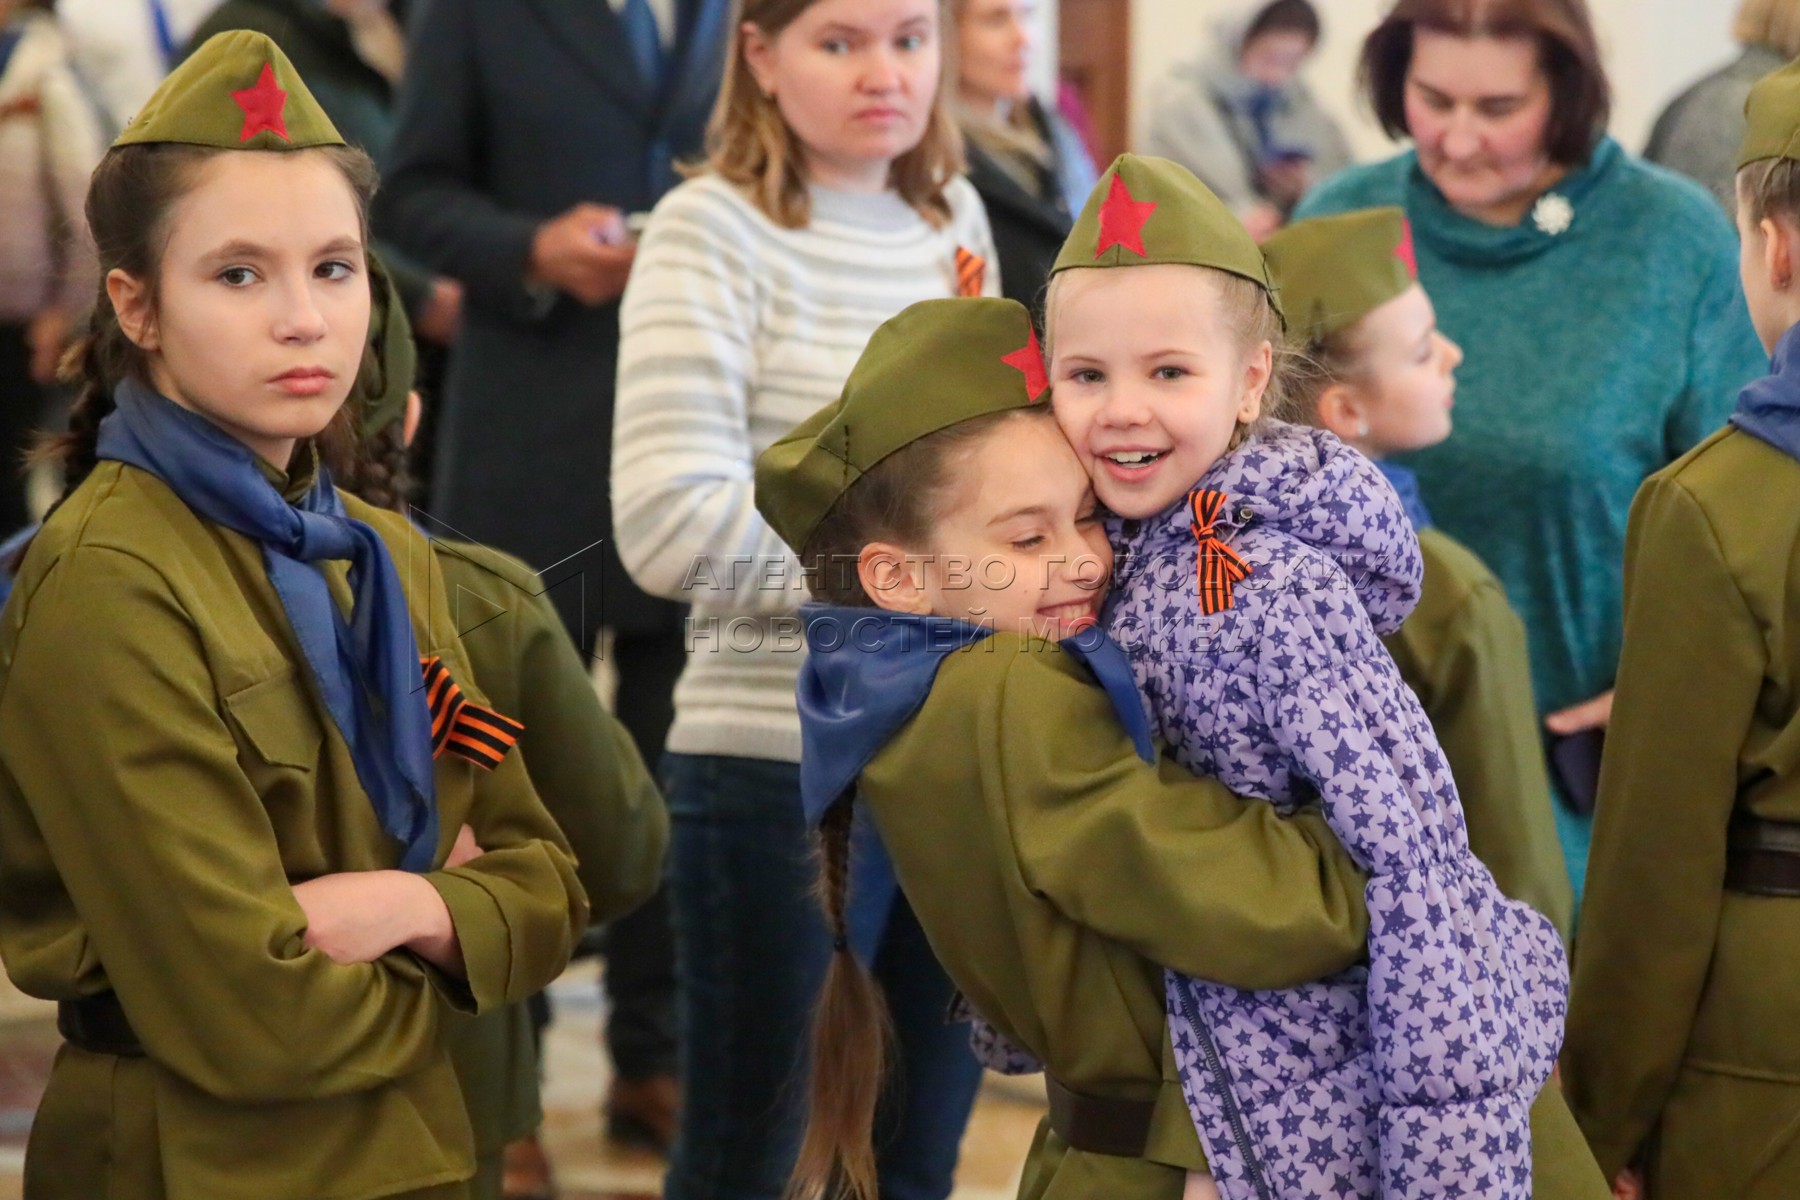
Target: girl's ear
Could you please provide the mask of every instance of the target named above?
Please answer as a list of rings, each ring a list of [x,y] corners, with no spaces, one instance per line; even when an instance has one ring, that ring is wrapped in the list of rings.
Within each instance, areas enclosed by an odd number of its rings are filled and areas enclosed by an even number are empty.
[[[754,22],[744,21],[740,27],[741,43],[744,62],[764,97],[773,97],[775,90],[775,48],[772,40]]]
[[[407,396],[402,428],[402,444],[408,448],[412,446],[421,425],[423,417],[423,405],[420,393],[416,389],[409,392]]]
[[[1368,406],[1366,399],[1359,389],[1342,381],[1330,384],[1320,393],[1315,406],[1317,424],[1347,443],[1354,445],[1369,433]]]
[[[1796,257],[1800,252],[1800,232],[1791,221],[1767,215],[1759,224],[1764,243],[1764,259],[1770,285],[1777,293],[1786,292],[1793,283]]]
[[[106,291],[121,329],[129,340],[142,350],[150,352],[160,349],[150,304],[150,290],[146,282],[116,267],[108,273],[105,281]]]
[[[930,601],[926,593],[923,568],[916,557],[908,555],[899,547],[889,543],[877,542],[864,546],[857,559],[858,578],[865,593],[876,605],[884,610],[922,616],[931,614]]]
[[[1244,369],[1244,387],[1237,416],[1238,423],[1248,425],[1257,420],[1261,416],[1263,400],[1272,378],[1273,370],[1273,345],[1265,340],[1249,356]]]

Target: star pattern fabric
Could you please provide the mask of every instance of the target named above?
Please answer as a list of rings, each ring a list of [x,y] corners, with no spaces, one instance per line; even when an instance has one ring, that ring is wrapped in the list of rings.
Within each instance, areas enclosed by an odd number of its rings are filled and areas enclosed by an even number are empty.
[[[288,93],[278,86],[272,65],[265,62],[256,84],[249,88],[232,92],[232,97],[245,114],[239,142],[248,142],[259,133],[267,130],[288,141],[284,112]]]
[[[1277,424],[1217,463],[1197,485],[1232,497],[1217,531],[1252,568],[1229,610],[1204,615],[1196,597],[1196,548],[1186,501],[1115,536],[1120,561],[1106,623],[1128,655],[1162,737],[1182,766],[1288,811],[1316,802],[1350,853],[1369,871],[1370,964],[1296,988],[1251,993],[1170,972],[1165,997],[1182,1085],[1225,1200],[1382,1196],[1524,1199],[1531,1194],[1529,1112],[1561,1046],[1569,973],[1560,941],[1548,919],[1503,895],[1471,850],[1454,782],[1425,714],[1378,639],[1399,626],[1416,601],[1423,570],[1417,540],[1398,498],[1373,465],[1325,432]]]
[[[1115,173],[1107,197],[1099,213],[1099,232],[1095,257],[1099,258],[1115,245],[1122,246],[1141,257],[1147,255],[1142,235],[1144,226],[1159,204],[1154,201],[1138,201],[1133,198],[1121,176]]]

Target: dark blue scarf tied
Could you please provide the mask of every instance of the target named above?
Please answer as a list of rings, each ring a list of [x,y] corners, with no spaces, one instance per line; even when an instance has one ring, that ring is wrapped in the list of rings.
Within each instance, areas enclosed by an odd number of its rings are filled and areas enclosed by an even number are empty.
[[[1416,473],[1411,469],[1385,459],[1375,461],[1376,467],[1393,487],[1415,531],[1429,528],[1433,523],[1424,501]]]
[[[1778,342],[1771,360],[1770,374],[1751,383],[1741,390],[1736,409],[1730,419],[1731,424],[1800,461],[1800,370],[1793,369],[1800,358],[1800,325],[1787,330]]]
[[[386,546],[372,526],[349,517],[323,465],[312,486],[297,502],[289,503],[262,472],[252,451],[203,417],[177,405],[134,379],[115,389],[116,410],[100,423],[97,457],[120,462],[157,476],[199,517],[260,542],[267,571],[324,702],[350,750],[357,774],[382,828],[402,844],[401,869],[422,873],[433,868],[440,833],[435,802],[431,720],[422,683],[421,664],[405,594]],[[319,562],[348,559],[353,608],[348,621],[334,599]]]

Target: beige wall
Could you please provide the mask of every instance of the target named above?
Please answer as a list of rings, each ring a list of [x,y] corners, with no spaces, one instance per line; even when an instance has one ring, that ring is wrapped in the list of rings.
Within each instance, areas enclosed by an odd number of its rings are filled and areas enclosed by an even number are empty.
[[[1734,54],[1729,31],[1737,0],[1591,0],[1616,98],[1612,132],[1634,151],[1640,148],[1661,106],[1689,82]],[[1311,83],[1323,102],[1345,126],[1360,157],[1381,157],[1392,149],[1352,92],[1355,59],[1362,37],[1391,5],[1391,0],[1315,0],[1326,24],[1325,43],[1310,70]],[[1210,20],[1235,0],[1132,0],[1134,128],[1141,130],[1146,98],[1152,85],[1176,62],[1197,55]]]

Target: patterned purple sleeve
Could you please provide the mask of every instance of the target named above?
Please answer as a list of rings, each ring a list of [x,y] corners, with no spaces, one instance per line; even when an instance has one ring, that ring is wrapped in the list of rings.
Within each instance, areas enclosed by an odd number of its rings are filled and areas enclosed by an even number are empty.
[[[1119,532],[1124,566],[1109,618],[1172,753],[1189,769],[1289,810],[1316,801],[1345,846],[1369,872],[1369,965],[1298,988],[1250,993],[1170,972],[1167,1009],[1182,1084],[1225,1200],[1271,1200],[1275,1197],[1447,1196],[1521,1200],[1530,1195],[1529,1108],[1550,1073],[1562,1036],[1568,966],[1550,921],[1505,897],[1470,850],[1457,792],[1428,720],[1380,641],[1416,603],[1423,568],[1417,540],[1396,496],[1372,465],[1325,433],[1279,427],[1222,459],[1198,486],[1226,494],[1215,533],[1250,568],[1223,611],[1200,603],[1200,540],[1180,510]]]

